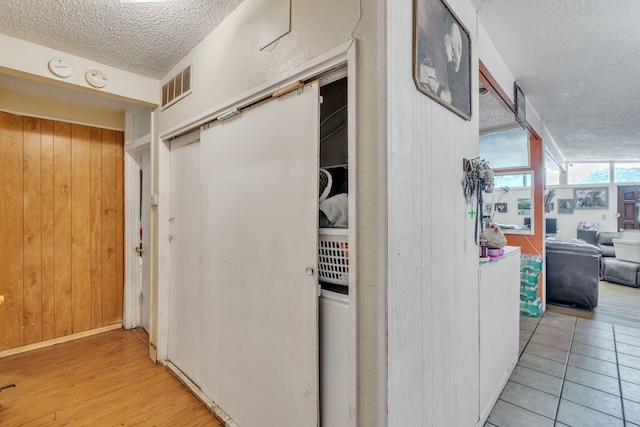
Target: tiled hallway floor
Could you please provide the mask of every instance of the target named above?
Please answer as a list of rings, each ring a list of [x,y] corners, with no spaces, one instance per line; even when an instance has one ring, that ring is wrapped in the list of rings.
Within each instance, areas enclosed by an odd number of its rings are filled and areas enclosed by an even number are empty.
[[[537,427],[552,426],[599,427],[622,426],[627,427],[640,426],[640,330],[633,328],[547,312],[541,319],[520,316],[520,360],[489,417],[486,426],[533,426]]]

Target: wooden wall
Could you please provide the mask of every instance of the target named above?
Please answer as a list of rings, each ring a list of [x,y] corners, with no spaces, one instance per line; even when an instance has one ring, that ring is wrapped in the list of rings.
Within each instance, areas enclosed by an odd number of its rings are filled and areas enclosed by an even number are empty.
[[[31,344],[113,324],[122,321],[124,269],[123,132],[0,112],[0,294],[5,296],[5,304],[0,306],[0,350]]]

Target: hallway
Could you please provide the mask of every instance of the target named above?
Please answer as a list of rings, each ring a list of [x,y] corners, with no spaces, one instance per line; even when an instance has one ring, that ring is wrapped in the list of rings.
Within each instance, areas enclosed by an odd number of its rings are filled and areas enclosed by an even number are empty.
[[[520,360],[490,415],[486,426],[504,427],[509,426],[574,426],[578,427],[597,426],[616,426],[629,427],[640,425],[640,329],[601,321],[585,319],[547,311],[541,319],[520,316]]]

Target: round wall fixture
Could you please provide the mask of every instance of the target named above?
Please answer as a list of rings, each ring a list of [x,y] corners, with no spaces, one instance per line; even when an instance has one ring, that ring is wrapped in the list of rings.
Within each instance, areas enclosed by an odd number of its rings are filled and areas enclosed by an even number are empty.
[[[96,69],[89,69],[85,74],[85,78],[88,84],[94,87],[99,88],[103,88],[107,83],[107,78],[105,74],[101,71]]]
[[[51,73],[58,77],[65,78],[70,77],[73,71],[71,64],[63,58],[56,57],[51,59],[48,63],[48,67]]]

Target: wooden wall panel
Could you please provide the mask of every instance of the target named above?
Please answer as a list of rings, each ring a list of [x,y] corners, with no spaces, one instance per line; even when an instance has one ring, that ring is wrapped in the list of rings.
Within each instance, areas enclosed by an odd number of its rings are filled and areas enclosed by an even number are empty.
[[[93,329],[102,326],[102,301],[103,297],[102,286],[103,281],[102,256],[102,144],[102,130],[97,128],[92,128],[90,133],[91,155],[91,174],[90,178],[91,192],[91,212],[90,220],[91,246],[90,250],[91,270],[91,296],[92,318],[91,325]]]
[[[102,228],[105,236],[115,236],[117,232],[117,167],[116,131],[102,130],[102,151]],[[102,322],[106,325],[117,322],[118,317],[117,308],[117,259],[116,255],[117,243],[115,239],[109,239],[103,238],[102,243],[103,287],[103,315]]]
[[[54,122],[50,120],[41,120],[41,174],[42,196],[42,297],[41,305],[42,316],[42,340],[49,340],[55,338],[55,281],[54,216],[54,155],[53,134]]]
[[[8,348],[22,345],[23,341],[23,193],[23,117],[0,112],[0,225],[1,229],[0,236],[0,294],[5,296],[5,303],[0,308],[0,348]]]
[[[54,240],[55,272],[54,276],[55,286],[55,337],[68,335],[72,333],[72,281],[71,269],[72,265],[71,250],[71,124],[62,122],[55,122],[54,127]]]
[[[24,161],[23,165],[24,185],[24,273],[24,343],[29,344],[41,341],[42,337],[42,223],[41,165],[41,124],[39,119],[24,117]]]
[[[117,205],[116,220],[117,218],[116,247],[116,262],[117,266],[116,283],[116,321],[121,322],[123,313],[124,283],[124,189],[124,134],[121,132],[116,132],[116,177],[117,183],[116,187]]]
[[[77,333],[91,329],[91,263],[90,255],[91,241],[90,214],[91,202],[90,198],[91,182],[91,152],[90,127],[73,124],[72,129],[72,167],[71,171],[72,193],[71,219],[72,223],[72,293],[73,297],[72,304],[72,316],[73,332]]]
[[[122,322],[124,279],[124,150],[122,132],[9,114],[0,112],[0,253],[0,295],[5,295],[5,304],[0,307],[0,351]]]

